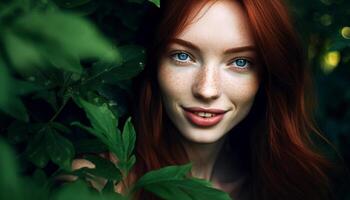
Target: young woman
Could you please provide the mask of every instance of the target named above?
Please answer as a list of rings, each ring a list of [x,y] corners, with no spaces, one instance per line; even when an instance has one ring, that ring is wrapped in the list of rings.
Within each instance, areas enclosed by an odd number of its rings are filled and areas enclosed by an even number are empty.
[[[317,131],[310,115],[312,106],[310,100],[309,80],[303,52],[284,3],[280,0],[175,0],[162,0],[159,21],[148,55],[147,63],[144,72],[140,75],[137,87],[139,89],[138,106],[135,110],[134,123],[137,129],[137,144],[136,148],[137,162],[131,177],[136,178],[149,171],[170,165],[193,163],[192,176],[212,181],[214,186],[227,192],[236,200],[281,200],[330,199],[327,172],[331,164],[318,152],[311,139],[315,136],[323,138]],[[156,199],[143,191],[136,197],[140,199]]]
[[[126,183],[130,184],[149,171],[170,165],[193,164],[191,175],[211,181],[214,187],[226,191],[236,200],[322,200],[331,199],[328,172],[332,166],[321,154],[313,143],[313,139],[324,139],[318,132],[311,117],[312,109],[309,78],[303,52],[284,3],[280,0],[162,0],[157,26],[148,50],[147,64],[135,83],[138,93],[133,122],[137,130],[137,138],[136,151],[137,161]],[[73,169],[84,167],[94,167],[89,161],[78,159],[73,162]],[[158,199],[149,193],[143,191],[135,195],[135,199]],[[116,188],[119,192],[123,191],[123,185],[119,184]]]

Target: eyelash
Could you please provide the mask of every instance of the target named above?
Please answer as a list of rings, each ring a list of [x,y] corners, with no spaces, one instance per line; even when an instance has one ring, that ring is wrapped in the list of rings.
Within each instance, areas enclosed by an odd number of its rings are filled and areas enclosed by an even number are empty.
[[[232,63],[237,62],[239,60],[244,60],[246,63],[245,67],[242,67],[234,66],[234,69],[240,71],[246,71],[250,69],[252,67],[253,63],[254,62],[252,62],[248,59],[244,57],[240,57],[236,58],[229,62]]]
[[[181,52],[176,52],[171,54],[170,57],[175,63],[182,65],[187,64],[194,61],[193,56],[190,54],[184,51],[179,51]],[[244,60],[246,63],[246,67],[242,67],[234,66],[232,67],[236,70],[241,71],[246,71],[250,69],[252,67],[253,63],[254,62],[250,61],[251,60],[244,57],[238,57],[234,59],[229,62],[233,64],[233,63],[238,61],[239,60]],[[191,61],[182,61],[175,57],[180,55],[181,54],[186,54],[190,60]]]
[[[172,60],[178,64],[186,64],[194,60],[192,57],[192,55],[186,52],[182,51],[178,52],[176,52],[171,54],[170,56]],[[181,54],[186,54],[191,61],[182,61],[174,57]]]

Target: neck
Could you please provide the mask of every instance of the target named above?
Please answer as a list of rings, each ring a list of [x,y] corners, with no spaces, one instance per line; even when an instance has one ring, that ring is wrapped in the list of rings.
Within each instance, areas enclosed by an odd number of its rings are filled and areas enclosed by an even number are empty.
[[[215,163],[218,157],[220,151],[222,147],[225,140],[225,137],[221,138],[221,139],[214,143],[203,144],[199,143],[194,143],[183,138],[182,142],[183,144],[190,161],[192,162],[192,170],[191,172],[193,177],[209,180],[211,180]]]

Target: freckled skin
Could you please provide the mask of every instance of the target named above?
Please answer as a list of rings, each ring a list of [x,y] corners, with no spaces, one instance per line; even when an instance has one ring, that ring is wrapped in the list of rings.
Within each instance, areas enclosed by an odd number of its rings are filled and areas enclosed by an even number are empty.
[[[169,51],[174,50],[186,51],[192,55],[192,61],[185,64],[181,64],[175,63],[173,58],[165,52],[160,61],[160,65],[158,69],[158,80],[165,109],[168,116],[184,137],[188,140],[195,143],[214,143],[220,139],[242,120],[249,113],[259,86],[259,82],[256,68],[258,64],[256,63],[246,71],[240,71],[235,69],[232,65],[232,59],[239,57],[249,57],[256,58],[256,52],[239,52],[228,54],[222,53],[227,49],[244,46],[255,46],[254,40],[251,31],[246,14],[238,2],[228,1],[219,1],[210,6],[209,4],[204,7],[193,21],[180,34],[175,37],[195,44],[201,51],[197,51],[176,43],[169,45]],[[181,106],[192,107],[213,108],[225,110],[229,110],[225,115],[222,121],[214,126],[205,128],[197,127],[191,124],[185,117]]]

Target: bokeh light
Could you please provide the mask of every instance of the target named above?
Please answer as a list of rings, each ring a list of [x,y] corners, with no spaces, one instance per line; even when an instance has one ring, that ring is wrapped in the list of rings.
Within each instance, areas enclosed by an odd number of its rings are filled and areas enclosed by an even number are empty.
[[[328,14],[325,14],[321,16],[320,20],[321,24],[323,24],[325,26],[329,26],[331,25],[333,20],[332,16]]]
[[[341,30],[341,35],[346,39],[350,39],[350,27],[346,26],[347,27],[343,27]]]
[[[329,73],[333,71],[338,65],[340,61],[341,57],[340,52],[338,51],[331,51],[327,53],[326,53],[323,58],[322,66],[323,70],[325,73]]]

